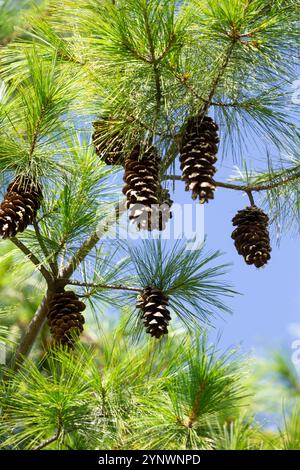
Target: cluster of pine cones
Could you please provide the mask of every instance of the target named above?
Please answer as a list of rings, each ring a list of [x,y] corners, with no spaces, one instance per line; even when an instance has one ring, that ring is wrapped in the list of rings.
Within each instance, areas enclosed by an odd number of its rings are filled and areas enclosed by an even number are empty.
[[[164,230],[167,222],[172,216],[171,211],[172,202],[168,190],[162,188],[159,178],[160,166],[161,160],[154,146],[145,143],[145,146],[137,145],[132,151],[129,156],[125,161],[125,168],[124,179],[125,185],[123,189],[123,193],[127,199],[127,207],[129,210],[129,219],[135,222],[138,230]]]
[[[115,132],[106,141],[103,132],[104,126],[99,120],[94,126],[93,141],[97,154],[107,164],[122,164],[125,168],[123,193],[127,199],[127,208],[129,212],[129,219],[135,223],[138,229],[147,230],[164,230],[167,222],[172,216],[171,209],[172,203],[169,192],[161,186],[160,179],[161,160],[157,150],[151,143],[147,142],[136,145],[127,156],[120,137]],[[198,199],[202,205],[213,199],[216,186],[214,179],[219,141],[217,124],[207,115],[199,114],[188,119],[180,148],[180,167],[186,191],[191,191],[193,199]],[[241,211],[234,217],[233,222],[235,229],[232,235],[238,253],[243,256],[247,265],[253,265],[259,268],[265,265],[270,259],[271,248],[268,227],[269,220],[267,215],[254,205]],[[168,298],[159,288],[152,286],[146,286],[137,300],[137,307],[141,312],[141,318],[148,333],[156,339],[168,333],[168,325],[171,318],[168,306]]]
[[[173,203],[170,196],[168,189],[162,187],[160,180],[161,159],[156,148],[150,142],[146,141],[136,145],[129,153],[125,151],[121,136],[117,133],[108,134],[107,130],[108,126],[104,121],[96,121],[94,125],[95,130],[92,136],[92,140],[97,154],[106,164],[111,165],[120,164],[124,166],[124,182],[123,193],[126,197],[127,201],[127,208],[129,211],[129,218],[136,226],[138,230],[157,230],[161,231],[165,230],[167,223],[172,217],[171,207]]]
[[[171,207],[173,202],[167,189],[163,188],[160,180],[161,174],[161,159],[155,146],[146,141],[135,146],[129,153],[125,151],[121,136],[116,132],[110,133],[107,122],[97,121],[94,125],[93,142],[98,156],[108,165],[124,165],[124,182],[123,193],[126,197],[130,220],[134,222],[139,230],[164,230],[168,221],[172,216]],[[187,191],[191,191],[193,200],[199,198],[201,204],[206,203],[213,199],[216,186],[214,179],[219,139],[217,124],[209,117],[205,115],[190,117],[187,123],[180,150],[180,166]],[[8,187],[0,206],[0,238],[11,238],[24,231],[26,227],[34,222],[43,197],[41,184],[29,176],[17,176]],[[235,229],[232,235],[238,253],[244,257],[246,263],[260,268],[270,260],[271,247],[268,228],[269,218],[262,210],[253,205],[238,212],[232,221]],[[83,330],[84,318],[82,314],[86,306],[73,291],[62,291],[54,293],[50,302],[47,316],[51,333],[56,343],[70,347]],[[146,286],[137,300],[137,307],[141,312],[141,318],[148,333],[156,339],[168,333],[168,325],[171,319],[169,308],[169,298],[156,286]]]

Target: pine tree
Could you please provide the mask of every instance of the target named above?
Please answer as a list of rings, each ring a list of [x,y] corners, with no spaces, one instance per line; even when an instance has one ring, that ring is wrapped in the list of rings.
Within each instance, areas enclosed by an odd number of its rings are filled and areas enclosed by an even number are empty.
[[[288,227],[299,223],[299,132],[291,84],[297,77],[300,2],[288,0],[189,0],[183,3],[172,0],[87,0],[79,3],[72,0],[39,2],[19,13],[12,0],[0,5],[0,24],[6,25],[0,37],[0,164],[3,194],[0,212],[0,235],[11,243],[31,266],[44,297],[9,356],[6,378],[18,387],[7,402],[7,418],[1,436],[5,446],[43,448],[54,435],[53,444],[63,448],[91,446],[174,448],[221,448],[233,445],[260,447],[238,412],[230,425],[235,406],[244,407],[238,367],[217,359],[198,336],[177,341],[178,324],[188,333],[212,322],[214,315],[230,311],[225,300],[236,292],[225,279],[227,264],[219,260],[220,252],[206,253],[205,246],[192,250],[187,240],[163,242],[163,235],[177,220],[171,217],[172,202],[181,203],[178,189],[182,181],[200,203],[222,199],[222,191],[234,191],[249,198],[250,206],[235,217],[234,243],[248,264],[260,267],[270,260],[271,245],[268,224]],[[103,383],[101,401],[95,391],[94,359],[82,350],[81,341],[89,343],[89,323],[101,323],[103,309],[124,308],[129,312],[125,327],[142,342],[145,353],[131,344],[130,357],[121,356],[119,368],[107,371],[107,390]],[[45,365],[51,378],[49,387],[40,365],[27,359],[41,337],[45,338]],[[127,220],[133,221],[134,229],[164,232],[134,243],[122,237]],[[174,353],[168,364],[160,353],[150,382],[142,383],[150,353],[147,348]],[[57,383],[67,402],[61,416],[49,405]],[[29,429],[27,437],[9,435],[25,409],[23,427]],[[251,148],[259,147],[263,164],[259,172],[252,170]],[[236,178],[223,180],[222,161],[226,167],[238,164],[241,170]],[[95,415],[100,416],[101,445],[93,431]],[[64,379],[70,373],[73,390],[66,390]],[[28,385],[26,398],[22,401],[22,381]],[[78,422],[88,423],[84,437]],[[143,420],[136,420],[138,409],[143,411]],[[43,410],[35,404],[44,396]],[[79,357],[64,344],[81,351]],[[123,410],[118,427],[117,409]],[[88,304],[90,310],[84,318],[82,313]],[[230,207],[230,214],[236,213],[239,207]],[[53,351],[50,333],[57,344]],[[131,379],[137,390],[127,387]],[[187,351],[179,345],[187,340]],[[161,433],[151,433],[156,426]],[[12,30],[19,23],[23,28]]]

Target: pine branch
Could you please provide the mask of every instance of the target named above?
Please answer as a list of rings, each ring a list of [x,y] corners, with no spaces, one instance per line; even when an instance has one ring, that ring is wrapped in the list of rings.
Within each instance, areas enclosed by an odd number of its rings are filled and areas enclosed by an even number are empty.
[[[62,426],[60,420],[59,421],[59,422],[56,434],[50,438],[46,440],[41,443],[35,448],[32,450],[41,450],[46,447],[52,443],[57,441],[60,437],[62,432]]]
[[[123,285],[103,284],[92,283],[76,281],[77,280],[68,280],[66,284],[76,286],[87,287],[97,289],[104,289],[121,290],[135,292],[142,292],[142,288],[136,287],[127,286]]]
[[[15,237],[10,238],[10,239],[14,245],[18,247],[28,258],[37,268],[41,273],[49,285],[52,281],[52,276],[50,272],[45,268],[35,254],[22,242],[17,238]]]
[[[297,172],[286,178],[279,181],[271,181],[267,183],[263,184],[245,185],[238,185],[231,183],[227,183],[218,181],[214,181],[215,185],[221,188],[242,191],[247,192],[245,193],[254,192],[267,191],[279,187],[283,186],[299,179],[300,179],[300,172]],[[182,177],[179,175],[165,175],[164,179],[174,181],[182,181]]]
[[[77,268],[89,253],[97,244],[101,237],[95,231],[85,240],[77,252],[73,257],[70,262],[62,271],[61,275],[53,279],[50,273],[47,272],[50,276],[48,284],[48,290],[30,323],[27,328],[17,350],[13,368],[17,370],[24,361],[25,357],[28,356],[35,341],[45,321],[47,314],[49,301],[51,298],[53,292],[58,286],[62,287],[66,284],[66,280],[70,278]],[[125,202],[116,205],[115,210],[117,216],[107,223],[113,224],[123,213],[126,209],[126,204]],[[19,240],[15,239],[19,245]]]
[[[45,117],[47,110],[47,99],[46,102],[44,106],[42,106],[40,113],[40,114],[37,121],[36,126],[33,133],[31,142],[30,147],[29,153],[30,157],[32,156],[35,150],[38,138],[39,138],[40,133],[44,117]]]
[[[229,63],[236,44],[238,40],[238,35],[236,29],[232,26],[230,33],[231,41],[229,46],[226,51],[222,62],[220,66],[219,71],[212,83],[211,89],[208,98],[204,107],[201,111],[204,115],[207,113],[217,89]]]
[[[165,49],[161,54],[156,60],[156,62],[161,62],[167,55],[170,51],[172,47],[176,40],[176,36],[174,32],[170,35],[170,37]]]
[[[100,239],[101,235],[99,236],[96,231],[86,239],[78,250],[72,258],[68,265],[63,269],[60,277],[63,279],[69,279],[81,263],[89,253],[96,245]],[[117,204],[115,208],[115,212],[116,216],[111,221],[112,225],[126,210],[126,205],[125,200],[123,203]]]
[[[14,371],[18,370],[24,361],[26,356],[28,356],[37,337],[43,325],[48,311],[48,307],[49,301],[52,295],[52,291],[48,289],[43,299],[34,316],[27,327],[21,340],[13,361],[12,368]]]
[[[199,386],[198,390],[195,397],[195,401],[193,405],[192,409],[187,419],[184,423],[184,425],[188,428],[192,428],[194,423],[197,418],[199,410],[201,400],[203,392],[205,389],[206,384],[202,382]]]
[[[156,90],[156,112],[155,121],[157,121],[159,115],[161,103],[162,96],[161,79],[158,64],[158,60],[156,59],[155,48],[153,39],[149,22],[148,11],[148,7],[147,4],[143,10],[143,14],[145,23],[146,35],[148,40],[150,52],[150,63],[153,64],[153,70],[155,82]]]

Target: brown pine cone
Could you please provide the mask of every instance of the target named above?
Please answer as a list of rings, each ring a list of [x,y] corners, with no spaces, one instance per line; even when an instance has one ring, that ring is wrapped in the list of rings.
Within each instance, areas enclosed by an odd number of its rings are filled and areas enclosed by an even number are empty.
[[[262,210],[255,206],[251,206],[239,211],[232,221],[233,225],[237,227],[232,234],[232,237],[235,242],[235,246],[239,254],[243,256],[247,264],[254,265],[259,268],[267,264],[271,257],[271,248],[268,228],[269,218]]]
[[[92,141],[94,145],[97,155],[108,165],[124,165],[123,143],[120,135],[118,132],[110,133],[109,125],[109,121],[98,121],[93,124],[95,130],[92,135]]]
[[[168,301],[168,297],[159,289],[155,287],[146,287],[138,298],[137,306],[141,311],[140,317],[144,324],[147,333],[158,339],[162,336],[168,334],[168,325],[171,319],[170,313],[168,309],[169,302]]]
[[[192,191],[192,198],[195,199],[199,198],[201,204],[207,202],[214,197],[214,192],[216,188],[213,178],[216,171],[215,164],[217,160],[217,155],[219,138],[217,133],[218,127],[210,117],[206,116],[197,116],[189,119],[184,137],[182,142],[180,160],[181,163],[182,177],[186,184],[186,191]]]
[[[34,182],[32,178],[18,176],[9,186],[0,207],[0,235],[3,239],[13,237],[18,233],[24,231],[28,225],[32,224],[40,207],[42,196],[42,189],[39,183]]]
[[[47,315],[51,334],[55,342],[55,343],[72,347],[74,340],[79,337],[83,330],[83,325],[85,321],[83,315],[81,314],[86,308],[85,304],[79,300],[78,296],[72,291],[62,291],[54,294],[49,304],[49,307]]]
[[[125,169],[124,180],[126,184],[123,189],[123,193],[127,198],[127,207],[129,210],[129,219],[136,223],[138,229],[148,230],[152,230],[151,218],[153,215],[153,210],[152,205],[158,205],[158,192],[160,187],[159,174],[160,159],[157,152],[156,148],[151,145],[144,144],[144,146],[138,145],[134,148],[130,155],[125,162]]]

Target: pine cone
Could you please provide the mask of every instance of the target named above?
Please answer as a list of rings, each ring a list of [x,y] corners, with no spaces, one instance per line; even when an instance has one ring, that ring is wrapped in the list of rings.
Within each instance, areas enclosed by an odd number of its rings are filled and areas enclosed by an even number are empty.
[[[80,336],[83,330],[84,318],[81,312],[85,310],[86,306],[83,302],[79,301],[78,296],[72,291],[63,291],[55,294],[50,302],[47,316],[51,334],[55,342],[55,343],[68,346],[72,346],[73,341],[75,336]]]
[[[162,336],[168,334],[168,325],[171,318],[170,313],[168,309],[168,297],[164,295],[160,289],[153,287],[146,287],[138,298],[137,304],[137,308],[141,309],[141,315],[140,317],[143,321],[147,333],[154,337],[158,339]]]
[[[92,141],[95,147],[96,152],[100,159],[104,161],[108,165],[124,165],[123,144],[119,133],[117,132],[107,135],[110,131],[109,130],[109,122],[105,121],[98,121],[93,124],[95,130],[92,136]]]
[[[137,145],[133,150],[125,162],[125,169],[124,180],[126,184],[123,189],[123,193],[127,198],[127,209],[130,209],[129,219],[134,221],[137,225],[137,229],[152,230],[152,226],[151,219],[154,213],[151,205],[158,205],[158,192],[160,187],[159,176],[159,171],[160,159],[155,148],[146,144],[143,146]]]
[[[269,217],[260,209],[255,206],[251,206],[239,211],[232,221],[234,226],[237,226],[232,235],[233,240],[235,240],[235,246],[239,254],[243,256],[247,264],[250,265],[254,264],[258,268],[259,268],[265,265],[271,257],[270,255],[271,251],[270,240],[268,229]]]
[[[216,172],[214,165],[217,160],[217,155],[219,138],[217,133],[218,127],[210,117],[207,116],[191,117],[188,122],[186,130],[182,143],[180,161],[181,163],[182,177],[186,184],[186,191],[192,191],[192,199],[199,197],[201,205],[210,199],[214,199],[214,192],[216,187],[214,182],[213,177]]]
[[[13,237],[18,233],[23,232],[27,226],[33,223],[42,200],[42,190],[41,186],[29,177],[24,177],[18,176],[9,186],[0,207],[0,235],[3,239]]]

